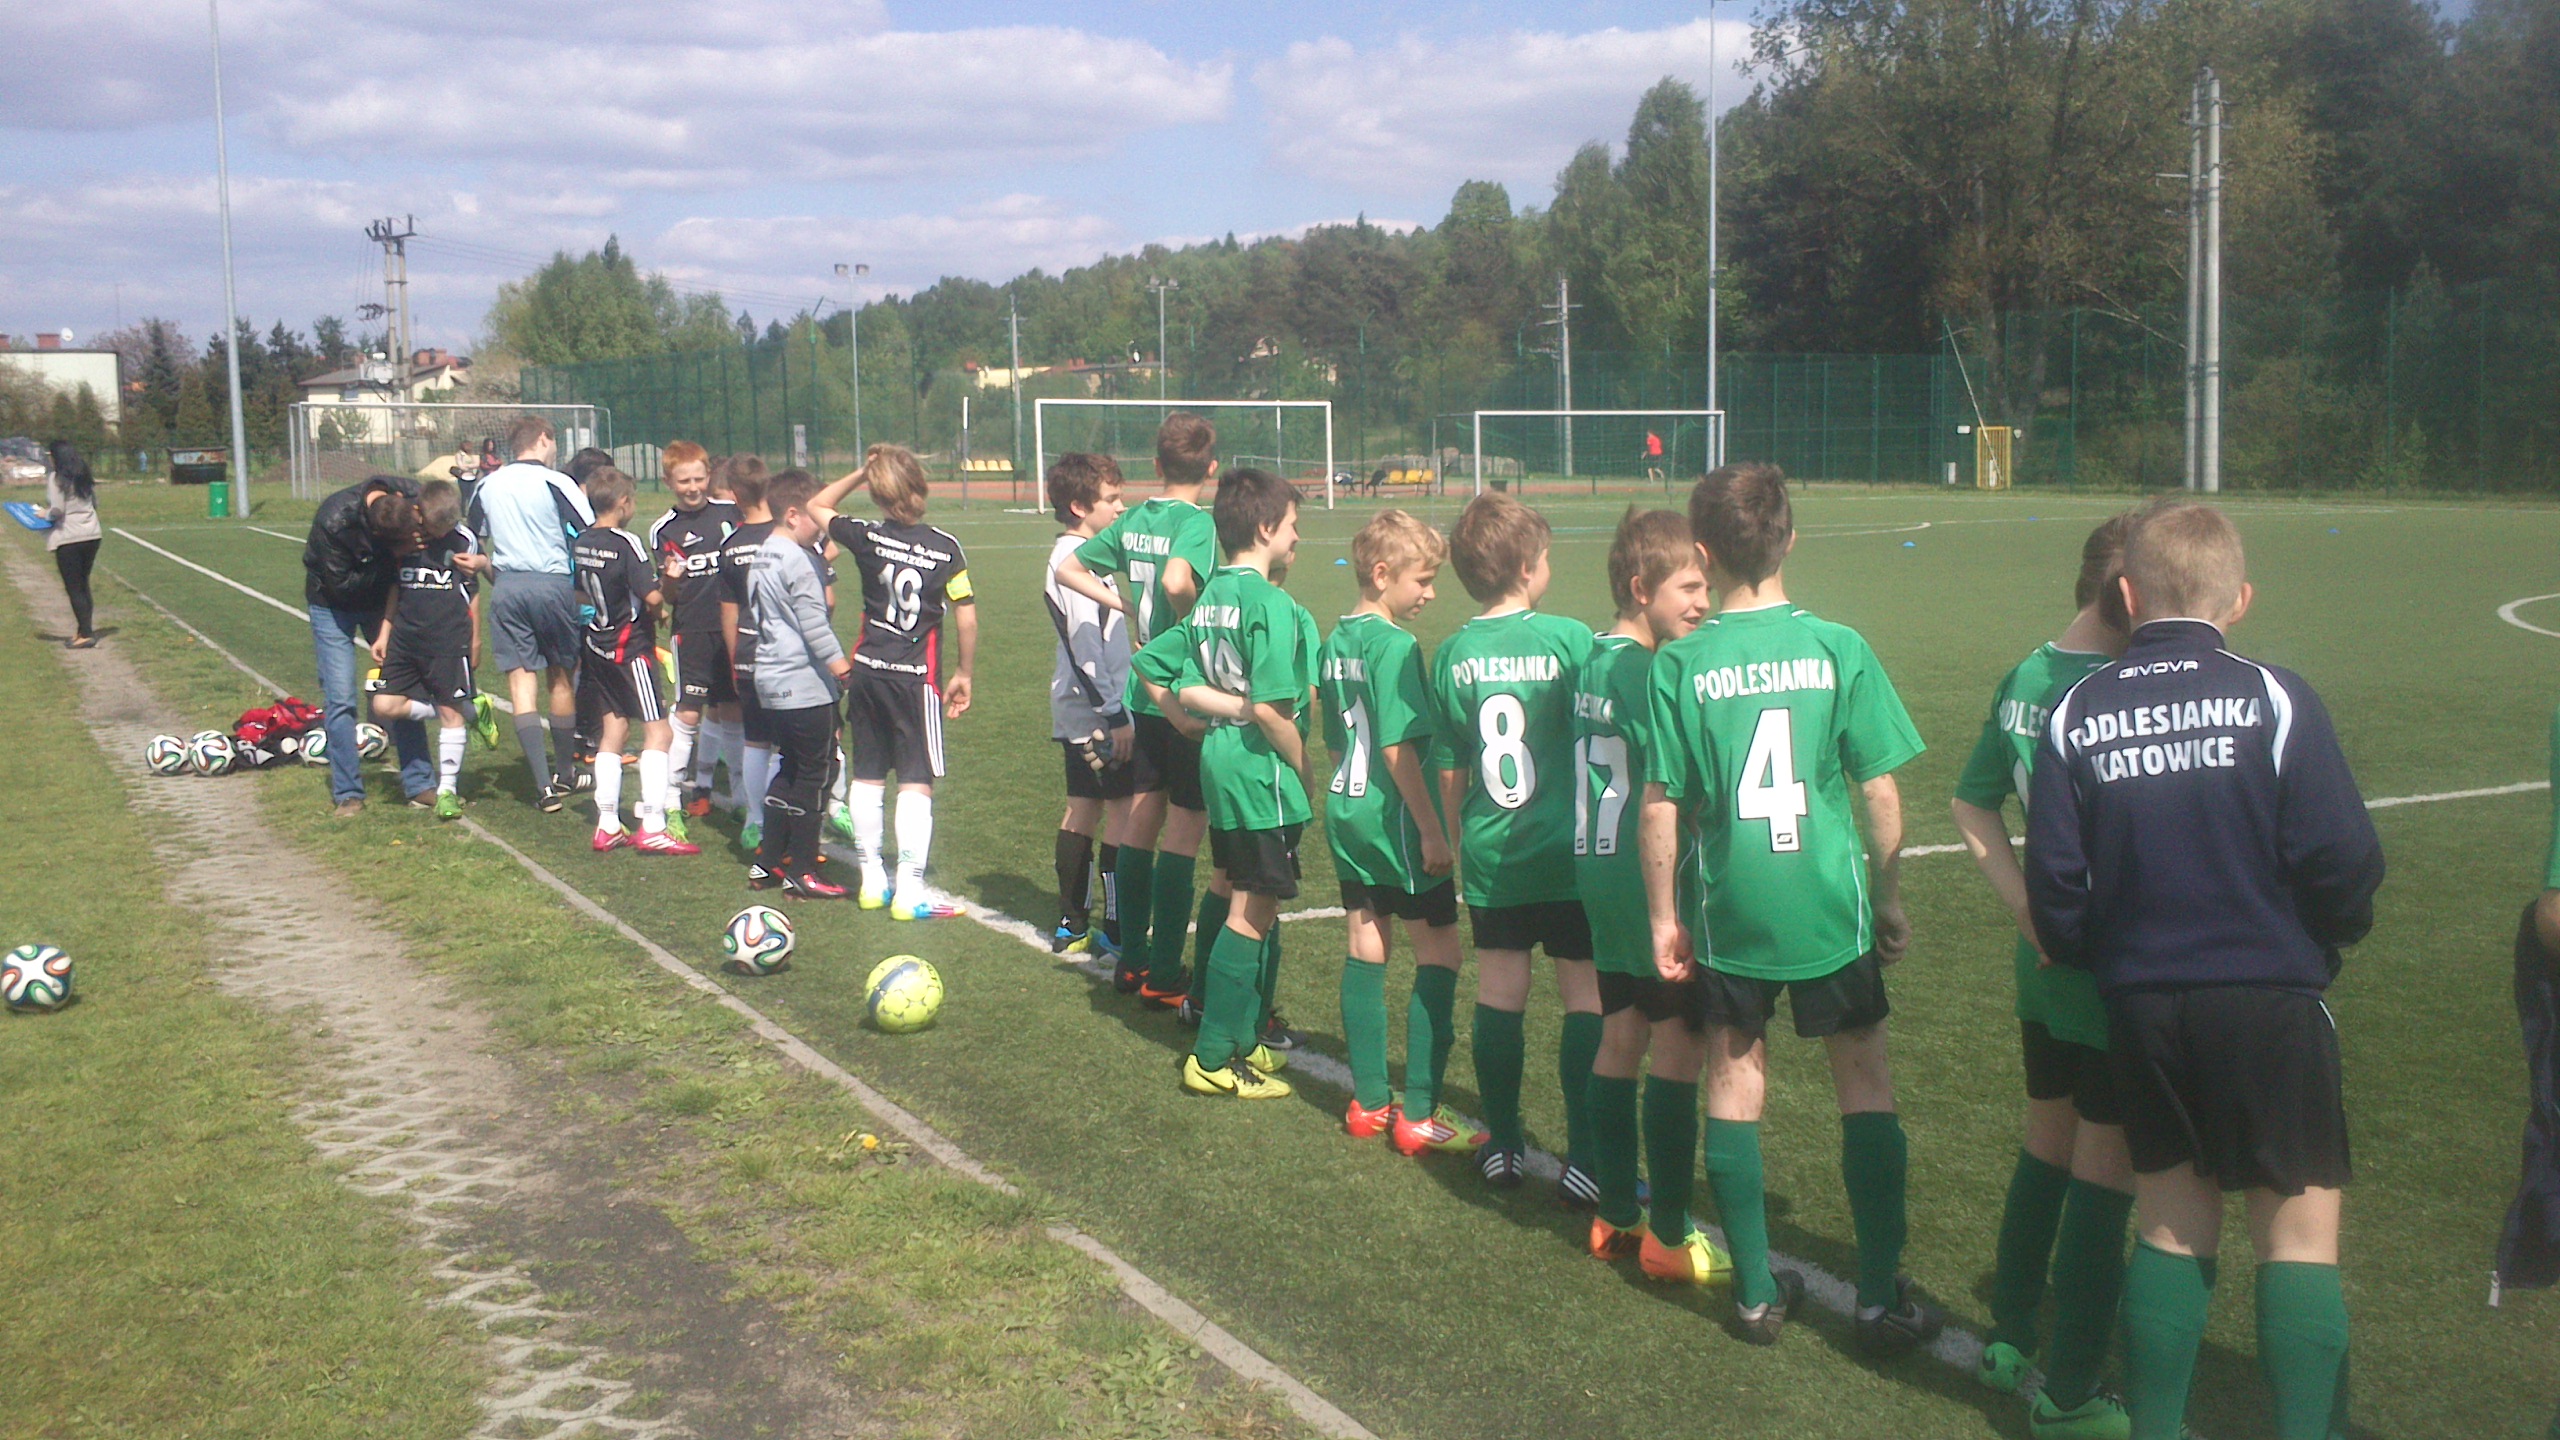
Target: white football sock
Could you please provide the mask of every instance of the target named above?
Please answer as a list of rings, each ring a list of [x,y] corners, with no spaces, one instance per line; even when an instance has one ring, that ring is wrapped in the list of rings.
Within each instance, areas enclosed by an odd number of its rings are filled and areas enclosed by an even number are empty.
[[[413,699],[408,700],[405,718],[412,721],[421,722],[435,719],[437,714],[436,707],[428,702]]]
[[[469,733],[468,726],[449,726],[440,729],[438,739],[438,791],[444,794],[457,794],[459,773],[462,765]]]
[[[896,801],[896,831],[898,842],[898,866],[895,884],[898,893],[920,895],[933,831],[933,800],[930,791],[901,790]]]
[[[742,721],[707,721],[705,727],[712,743],[697,752],[695,786],[699,791],[710,792],[714,786],[717,767],[724,762],[728,768],[732,805],[739,785],[739,777],[742,766],[743,730]]]
[[[669,776],[689,779],[700,726],[699,720],[687,720],[681,711],[671,717],[673,735],[670,748],[665,752]]]
[[[833,802],[839,804],[850,804],[850,789],[853,783],[850,773],[849,757],[840,744],[835,753],[830,792]]]
[[[636,812],[642,829],[649,832],[664,831],[672,799],[670,792],[670,751],[644,750],[639,759],[640,794]]]
[[[889,889],[887,873],[882,860],[886,820],[886,786],[878,784],[858,783],[851,787],[850,807],[853,813],[856,855],[865,888],[876,893]]]
[[[599,827],[606,830],[620,830],[624,828],[620,813],[620,797],[623,767],[620,755],[612,752],[599,751],[592,763],[594,791]]]
[[[739,797],[744,812],[743,823],[761,827],[765,819],[765,798],[777,761],[777,752],[770,748],[749,745],[744,747],[743,772]]]

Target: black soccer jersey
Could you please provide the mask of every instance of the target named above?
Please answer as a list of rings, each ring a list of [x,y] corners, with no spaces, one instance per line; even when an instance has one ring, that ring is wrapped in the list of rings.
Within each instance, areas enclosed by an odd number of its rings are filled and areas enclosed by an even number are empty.
[[[458,526],[447,535],[429,540],[421,550],[399,558],[395,582],[397,597],[390,644],[406,654],[424,657],[469,656],[473,634],[471,604],[477,577],[453,563],[456,555],[478,553],[478,538],[468,527]]]
[[[726,540],[739,526],[739,512],[733,504],[712,502],[691,511],[671,508],[649,528],[649,549],[662,563],[670,557],[682,558],[684,574],[670,586],[668,598],[674,612],[673,629],[677,635],[697,636],[716,635],[719,628],[720,590],[718,580]]]
[[[870,668],[934,679],[937,675],[939,626],[948,605],[974,601],[962,548],[956,538],[934,527],[890,521],[871,522],[838,515],[828,530],[858,574],[863,589],[864,623],[852,659]]]
[[[774,528],[773,522],[743,522],[731,531],[723,545],[718,573],[715,604],[725,603],[737,607],[737,638],[733,666],[740,673],[751,668],[755,651],[756,629],[749,592],[749,577],[757,553]]]
[[[648,597],[662,585],[648,552],[635,536],[601,523],[580,533],[572,547],[584,640],[589,654],[616,664],[655,653],[655,624]]]

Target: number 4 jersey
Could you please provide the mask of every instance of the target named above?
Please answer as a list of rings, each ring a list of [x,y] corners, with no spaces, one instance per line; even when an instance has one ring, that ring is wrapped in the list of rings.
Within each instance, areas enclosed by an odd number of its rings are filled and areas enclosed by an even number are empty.
[[[1697,955],[1722,972],[1772,980],[1820,978],[1859,958],[1875,943],[1863,845],[1849,787],[1892,771],[1924,751],[1923,743],[1874,653],[1855,631],[1782,604],[1718,616],[1662,650],[1653,665],[1646,779],[1663,784],[1684,815],[1683,893],[1705,897],[1688,918]]]
[[[1572,838],[1575,797],[1573,697],[1594,637],[1589,627],[1567,618],[1527,610],[1470,620],[1437,649],[1430,688],[1438,725],[1432,768],[1463,772],[1469,780],[1460,814],[1460,853],[1464,898],[1471,907],[1507,907],[1577,898]]]

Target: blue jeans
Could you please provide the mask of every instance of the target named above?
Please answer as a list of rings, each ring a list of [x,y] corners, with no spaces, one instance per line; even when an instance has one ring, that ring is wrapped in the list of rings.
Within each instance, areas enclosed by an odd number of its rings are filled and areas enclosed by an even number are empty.
[[[357,646],[369,644],[380,623],[381,613],[342,611],[314,603],[308,607],[322,697],[333,802],[364,799],[356,732],[364,697]],[[410,796],[434,790],[437,779],[423,723],[403,719],[387,727],[399,759],[403,791]]]

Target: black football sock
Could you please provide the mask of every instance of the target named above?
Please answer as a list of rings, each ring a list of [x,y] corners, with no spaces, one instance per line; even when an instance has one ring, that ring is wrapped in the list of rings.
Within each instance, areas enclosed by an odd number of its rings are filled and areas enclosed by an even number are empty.
[[[551,734],[556,782],[566,788],[574,787],[574,779],[580,767],[577,762],[578,740],[574,721],[566,721],[561,717],[554,717],[551,724]]]
[[[1098,847],[1096,871],[1102,889],[1101,924],[1105,937],[1116,951],[1121,943],[1117,895],[1117,871],[1119,846],[1103,843]]]
[[[1060,898],[1061,916],[1073,931],[1083,932],[1089,924],[1089,877],[1093,848],[1092,837],[1062,829],[1057,832],[1055,844],[1055,866]]]

